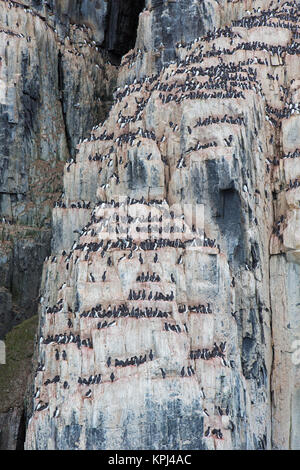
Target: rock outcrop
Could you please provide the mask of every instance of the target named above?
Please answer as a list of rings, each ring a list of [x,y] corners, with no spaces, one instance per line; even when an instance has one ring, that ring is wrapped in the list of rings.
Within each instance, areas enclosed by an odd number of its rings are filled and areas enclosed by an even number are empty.
[[[51,223],[53,203],[59,198],[63,190],[62,178],[65,161],[72,158],[79,141],[84,139],[93,125],[104,119],[110,107],[116,78],[116,68],[109,63],[107,54],[102,45],[105,41],[106,17],[107,11],[106,2],[99,2],[98,9],[93,1],[75,2],[52,1],[47,3],[40,1],[1,1],[0,6],[0,310],[0,339],[4,339],[5,335],[16,325],[36,314],[43,261],[50,252],[52,230]],[[12,417],[22,415],[22,408],[11,412]],[[11,428],[18,428],[17,421]]]
[[[232,449],[299,448],[299,373],[294,349],[299,332],[299,152],[300,146],[299,83],[299,2],[263,1],[243,2],[151,1],[140,16],[136,47],[123,57],[118,76],[119,85],[107,120],[93,129],[90,137],[78,146],[73,158],[64,169],[64,193],[53,211],[53,251],[44,263],[40,312],[38,362],[26,439],[26,449]]]
[[[42,2],[26,3],[1,1],[0,20],[1,27],[0,58],[1,101],[0,172],[1,248],[1,283],[4,301],[1,307],[0,333],[1,337],[20,320],[17,310],[21,310],[23,319],[33,314],[32,307],[37,298],[43,260],[49,252],[51,233],[51,212],[53,203],[62,193],[62,171],[65,161],[73,157],[76,145],[83,139],[94,124],[104,118],[110,106],[111,92],[115,78],[115,68],[107,64],[105,54],[96,44],[97,31],[82,23],[85,17],[81,18],[81,25],[71,23],[77,18],[73,10],[75,1],[68,3],[74,5],[68,9],[65,2],[57,2],[52,10]],[[98,25],[104,42],[105,20]],[[2,320],[2,316],[9,316],[9,324]],[[13,305],[12,309],[7,311],[6,305]],[[95,19],[95,15],[88,9]]]
[[[75,0],[0,0],[0,340],[6,336],[7,365],[0,365],[0,448],[23,448],[32,449],[300,449],[299,304],[300,80],[300,48],[299,1],[249,0],[183,0],[109,1]],[[33,350],[37,308],[39,323],[34,359]]]

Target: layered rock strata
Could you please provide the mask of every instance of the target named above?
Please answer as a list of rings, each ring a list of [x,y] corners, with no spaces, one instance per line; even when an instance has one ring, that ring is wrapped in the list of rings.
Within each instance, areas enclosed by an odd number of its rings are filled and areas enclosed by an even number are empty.
[[[107,120],[93,130],[89,139],[78,146],[75,161],[65,167],[63,199],[58,202],[53,213],[54,236],[52,253],[44,265],[40,313],[38,363],[34,386],[33,413],[29,421],[26,439],[26,449],[231,449],[298,448],[299,376],[296,357],[291,354],[298,334],[299,230],[299,6],[297,2],[224,2],[223,8],[215,2],[192,2],[193,6],[215,13],[207,16],[210,31],[174,45],[169,62],[169,45],[153,46],[153,36],[148,25],[159,2],[152,2],[141,15],[137,48],[123,58],[115,100]],[[168,8],[180,8],[186,2],[164,2],[161,17],[168,17]],[[143,32],[148,52],[139,47]],[[153,58],[163,56],[163,61],[157,64]],[[155,16],[158,30],[163,22]]]
[[[87,137],[87,132],[100,120],[104,119],[111,105],[112,91],[115,85],[116,68],[110,64],[104,49],[107,7],[103,1],[95,13],[95,2],[74,2],[8,1],[0,0],[0,7],[0,316],[0,341],[14,326],[37,313],[38,300],[43,261],[50,252],[51,236],[51,223],[53,203],[59,198],[63,190],[62,177],[65,161],[73,159],[77,143]],[[22,396],[12,389],[11,407],[1,394],[0,413],[5,413],[11,408],[10,416],[13,421],[9,427],[10,418],[3,418],[2,433],[14,435],[19,426],[19,418],[23,412]],[[8,438],[4,442],[14,442]]]

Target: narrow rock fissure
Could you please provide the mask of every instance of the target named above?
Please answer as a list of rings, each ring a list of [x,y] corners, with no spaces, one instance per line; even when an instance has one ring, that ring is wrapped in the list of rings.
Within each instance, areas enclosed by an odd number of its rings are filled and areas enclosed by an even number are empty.
[[[119,65],[121,61],[122,56],[126,54],[128,51],[134,47],[136,40],[139,17],[139,15],[143,10],[145,6],[145,0],[128,0],[120,2],[119,0],[109,0],[108,5],[108,11],[105,36],[105,47],[109,53],[110,59],[114,65]]]
[[[26,421],[25,410],[23,410],[19,426],[17,439],[16,444],[16,450],[24,450],[25,441],[26,435]]]

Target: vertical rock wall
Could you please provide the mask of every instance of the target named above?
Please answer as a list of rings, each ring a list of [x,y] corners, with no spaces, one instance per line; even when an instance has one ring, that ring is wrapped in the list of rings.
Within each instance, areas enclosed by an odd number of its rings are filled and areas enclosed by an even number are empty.
[[[106,59],[94,40],[94,30],[89,27],[70,23],[80,16],[68,10],[67,5],[55,4],[52,10],[40,2],[26,3],[1,1],[0,84],[1,118],[0,163],[1,263],[1,285],[4,301],[2,305],[16,303],[23,317],[32,315],[32,305],[37,298],[42,262],[49,250],[51,231],[51,210],[54,202],[62,192],[62,171],[65,160],[74,156],[75,147],[93,125],[104,117],[110,105],[111,90],[115,74],[113,67],[105,63]],[[15,308],[11,313],[1,307],[1,315],[10,317],[8,326],[1,317],[0,330],[2,337],[12,325],[20,320]],[[104,39],[104,16],[97,26],[102,33],[102,43]]]
[[[104,119],[110,106],[116,74],[115,68],[108,62],[105,50],[100,47],[105,38],[106,18],[106,2],[87,2],[0,1],[0,340],[14,327],[37,312],[39,291],[43,262],[50,251],[53,203],[60,197],[63,190],[62,178],[65,161],[74,157],[75,148],[79,141],[84,139],[93,125]],[[18,404],[14,399],[16,391],[12,390],[11,406],[13,411],[6,417],[9,404],[1,397],[0,413],[4,413],[3,423],[12,420],[11,427],[7,424],[1,426],[2,434],[18,428],[23,406],[23,397],[18,395]],[[10,439],[7,433],[7,439],[3,437],[1,446]],[[9,448],[13,446],[15,436],[11,438]],[[24,380],[21,387],[24,395]]]
[[[51,255],[44,265],[40,313],[38,363],[34,385],[33,412],[27,427],[26,449],[230,449],[299,448],[298,434],[299,383],[295,357],[290,354],[299,331],[298,319],[299,251],[299,6],[298,2],[191,2],[151,1],[140,17],[136,48],[123,57],[114,102],[106,122],[93,130],[89,139],[77,147],[76,160],[64,169],[64,196],[53,212],[54,235]]]

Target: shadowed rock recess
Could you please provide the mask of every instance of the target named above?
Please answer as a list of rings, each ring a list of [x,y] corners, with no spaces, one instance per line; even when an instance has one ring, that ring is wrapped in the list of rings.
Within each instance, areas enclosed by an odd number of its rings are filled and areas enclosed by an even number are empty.
[[[251,0],[203,0],[89,1],[9,2],[0,0],[0,119],[0,208],[2,217],[0,247],[0,329],[2,336],[20,321],[34,315],[41,280],[38,331],[33,376],[29,381],[25,410],[20,397],[0,411],[0,427],[12,435],[1,440],[12,447],[36,449],[300,449],[299,289],[300,261],[300,40],[299,1]]]

